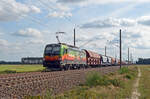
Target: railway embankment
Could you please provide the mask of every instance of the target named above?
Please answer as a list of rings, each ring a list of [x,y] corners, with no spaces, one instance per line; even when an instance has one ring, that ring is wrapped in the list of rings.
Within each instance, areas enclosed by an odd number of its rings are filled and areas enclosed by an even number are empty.
[[[50,93],[48,93],[44,96],[31,96],[26,98],[29,99],[34,98],[36,99],[38,97],[45,97],[42,99],[131,99],[132,94],[134,87],[133,87],[137,77],[138,73],[138,68],[133,66],[128,68],[127,67],[123,67],[123,68],[119,70],[119,69],[115,72],[107,73],[109,74],[104,75],[100,72],[96,71],[93,72],[93,71],[88,72],[86,76],[85,75],[85,79],[84,83],[83,83],[78,86],[73,88],[69,91],[66,91],[60,94],[56,95],[55,96]]]
[[[3,99],[14,99],[12,98],[19,99],[23,98],[26,96],[43,96],[48,91],[46,90],[51,90],[52,95],[54,95],[62,93],[67,90],[69,90],[74,87],[84,83],[85,82],[87,73],[92,72],[99,72],[102,74],[106,74],[117,71],[120,68],[117,66],[112,66],[108,67],[94,68],[75,70],[64,71],[48,72],[38,72],[24,73],[6,74],[0,75],[0,97]]]

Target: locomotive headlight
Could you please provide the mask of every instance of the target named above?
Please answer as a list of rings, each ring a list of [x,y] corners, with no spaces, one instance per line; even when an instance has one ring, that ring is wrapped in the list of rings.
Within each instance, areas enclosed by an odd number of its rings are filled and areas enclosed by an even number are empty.
[[[43,61],[45,61],[45,58],[43,58]]]
[[[59,60],[61,61],[62,59],[60,56]]]

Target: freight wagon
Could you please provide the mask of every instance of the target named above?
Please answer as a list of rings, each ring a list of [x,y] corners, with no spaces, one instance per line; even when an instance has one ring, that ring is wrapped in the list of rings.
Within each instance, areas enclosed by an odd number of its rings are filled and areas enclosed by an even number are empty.
[[[107,56],[103,55],[101,55],[101,65],[104,66],[108,66],[108,60]]]
[[[98,54],[94,52],[88,50],[84,50],[86,53],[86,62],[88,66],[93,67],[97,67],[101,65],[101,56]]]

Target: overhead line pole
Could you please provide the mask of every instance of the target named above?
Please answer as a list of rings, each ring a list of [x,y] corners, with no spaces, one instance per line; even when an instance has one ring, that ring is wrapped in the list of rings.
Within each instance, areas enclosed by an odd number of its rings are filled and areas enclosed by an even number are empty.
[[[120,31],[120,70],[122,66],[122,43],[121,32],[121,28]]]
[[[131,65],[133,63],[132,54],[131,52]]]
[[[129,60],[130,62],[129,58],[130,54],[129,56],[129,46],[128,49],[128,66],[129,64]]]
[[[105,48],[105,57],[107,52],[106,51],[106,45]]]
[[[75,37],[76,35],[75,34],[76,32],[74,27],[74,46],[76,46],[75,41]]]

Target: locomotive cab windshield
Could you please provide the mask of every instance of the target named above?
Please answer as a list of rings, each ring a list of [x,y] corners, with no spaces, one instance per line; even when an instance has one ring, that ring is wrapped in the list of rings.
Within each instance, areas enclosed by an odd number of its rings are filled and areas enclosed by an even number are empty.
[[[44,55],[50,56],[59,55],[60,55],[60,45],[58,44],[50,44],[52,45],[47,45],[45,49]]]
[[[43,64],[46,68],[48,66],[49,67],[60,68],[61,61],[60,63],[61,59],[61,56],[60,58],[61,54],[61,45],[59,44],[50,44],[46,45],[44,52],[43,63]]]

